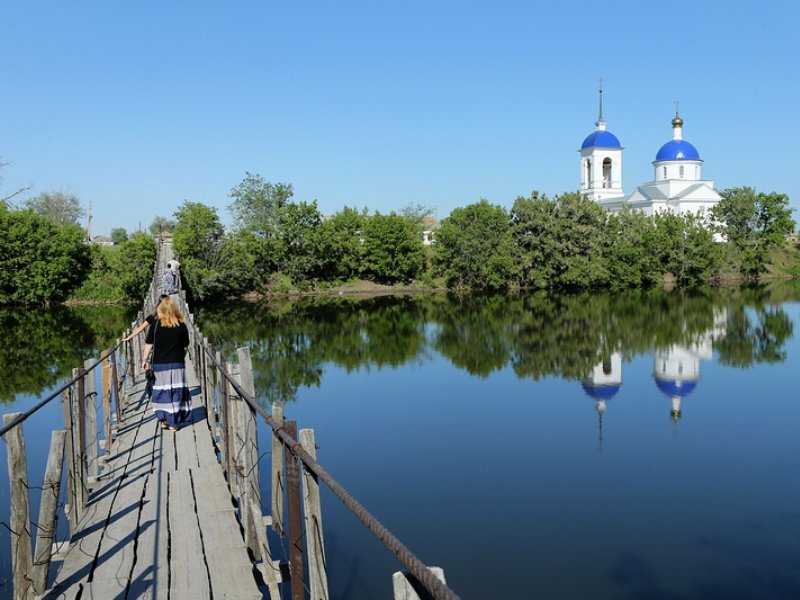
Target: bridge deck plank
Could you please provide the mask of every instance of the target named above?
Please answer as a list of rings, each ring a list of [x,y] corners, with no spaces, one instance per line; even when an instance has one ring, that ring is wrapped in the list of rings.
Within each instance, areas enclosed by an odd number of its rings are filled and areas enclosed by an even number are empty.
[[[191,362],[187,357],[187,374],[195,405],[190,422],[177,432],[161,431],[140,386],[132,390],[104,477],[96,486],[53,585],[43,598],[191,598],[265,598],[269,595],[257,586],[228,488],[219,465],[203,409],[196,400],[199,389]]]

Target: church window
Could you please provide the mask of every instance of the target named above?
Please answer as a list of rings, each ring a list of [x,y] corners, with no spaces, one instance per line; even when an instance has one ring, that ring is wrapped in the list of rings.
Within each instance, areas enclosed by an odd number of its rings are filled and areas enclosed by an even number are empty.
[[[663,178],[667,179],[667,168],[665,165],[663,168]]]
[[[684,178],[684,167],[682,164],[679,168],[679,176],[680,178]]]
[[[591,160],[586,159],[586,188],[591,187],[592,183],[591,172]]]
[[[612,162],[610,158],[605,158],[603,161],[603,184],[602,184],[604,188],[611,188],[611,164]]]

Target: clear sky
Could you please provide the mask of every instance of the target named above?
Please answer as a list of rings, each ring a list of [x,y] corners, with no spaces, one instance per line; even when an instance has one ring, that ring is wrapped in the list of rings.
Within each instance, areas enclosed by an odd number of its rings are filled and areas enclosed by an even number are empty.
[[[1,170],[0,197],[31,183],[31,195],[53,191],[69,192],[94,209],[93,233],[108,235],[112,227],[146,228],[156,215],[169,217],[185,199],[215,206],[224,224],[230,223],[228,194],[250,171],[274,183],[292,183],[297,201],[317,201],[323,215],[349,206],[387,213],[413,203],[436,207],[438,219],[481,198],[510,208],[515,198],[539,190],[551,196],[579,188],[579,147],[597,121],[598,79],[604,80],[604,118],[623,146],[623,183],[626,194],[653,177],[652,161],[659,147],[670,138],[676,98],[685,121],[683,133],[704,158],[703,175],[719,189],[744,185],[788,194],[794,208],[800,208],[800,174],[796,159],[800,132],[800,3],[795,0],[664,2],[624,0],[553,2],[464,0],[387,2],[157,1],[4,0],[0,14],[0,157],[9,164]]]

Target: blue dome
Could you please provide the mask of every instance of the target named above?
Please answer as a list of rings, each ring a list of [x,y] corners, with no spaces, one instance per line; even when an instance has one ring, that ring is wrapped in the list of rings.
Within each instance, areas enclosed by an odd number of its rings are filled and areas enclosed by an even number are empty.
[[[617,148],[621,148],[621,145],[617,137],[609,131],[602,130],[598,130],[586,137],[582,144],[581,149],[592,147]]]
[[[691,160],[701,160],[697,149],[690,143],[684,140],[671,140],[663,145],[659,150],[656,157],[656,161]]]
[[[656,379],[656,386],[665,394],[672,397],[677,396],[685,397],[693,391],[697,385],[697,381],[666,380]]]
[[[609,400],[615,396],[620,389],[620,385],[613,384],[607,385],[594,386],[584,383],[582,386],[587,395],[597,400]]]

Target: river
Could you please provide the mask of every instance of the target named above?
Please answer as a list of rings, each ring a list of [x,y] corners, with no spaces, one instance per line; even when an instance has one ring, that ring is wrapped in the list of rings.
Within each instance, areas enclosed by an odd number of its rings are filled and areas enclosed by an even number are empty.
[[[448,584],[463,598],[800,598],[800,435],[800,403],[795,392],[800,290],[797,286],[778,285],[765,288],[609,294],[342,298],[201,307],[194,316],[206,336],[229,357],[243,344],[251,348],[259,403],[283,403],[286,417],[315,430],[319,462],[426,564],[443,567]],[[400,567],[394,557],[323,487],[323,523],[332,599],[391,598],[391,574]],[[0,389],[4,412],[23,410],[67,375],[58,373],[74,357],[45,352],[44,343],[32,359],[51,366],[18,390],[7,383]],[[87,322],[79,356],[104,347],[131,318],[128,313],[102,318],[60,314],[48,327],[72,317]],[[58,425],[59,410],[53,409],[25,423],[29,441]],[[0,581],[11,572],[7,532],[0,532]],[[46,450],[30,441],[32,472],[42,472]],[[268,431],[261,429],[262,481],[268,481]],[[0,519],[7,520],[7,477],[0,477]],[[28,329],[10,338],[21,341],[32,335]]]

